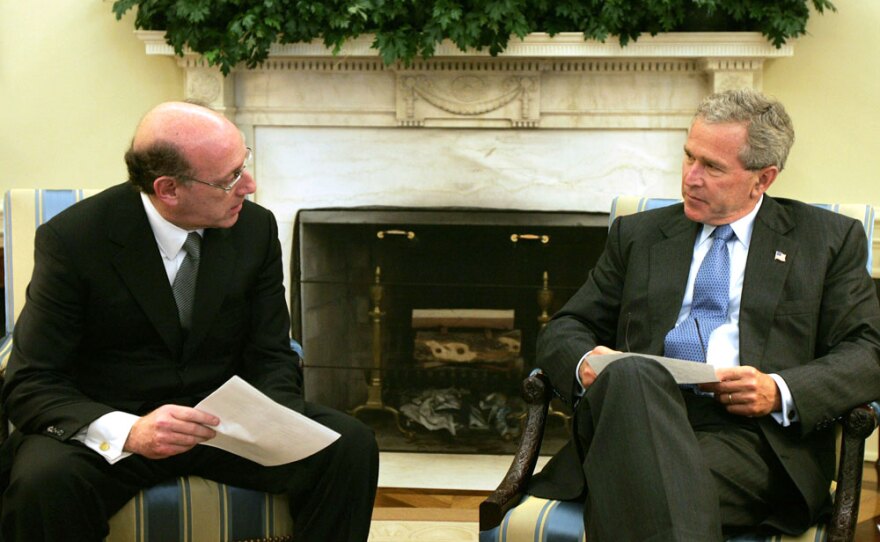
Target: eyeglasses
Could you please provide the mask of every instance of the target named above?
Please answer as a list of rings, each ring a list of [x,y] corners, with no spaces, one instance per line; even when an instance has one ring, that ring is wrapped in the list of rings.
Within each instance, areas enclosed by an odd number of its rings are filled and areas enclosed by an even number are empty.
[[[203,181],[194,177],[186,176],[178,176],[182,179],[192,181],[218,189],[228,193],[233,190],[236,185],[242,178],[244,173],[252,159],[253,153],[251,148],[247,147],[247,153],[244,161],[241,167],[233,172],[233,179],[229,182],[224,184],[220,183],[215,183]]]

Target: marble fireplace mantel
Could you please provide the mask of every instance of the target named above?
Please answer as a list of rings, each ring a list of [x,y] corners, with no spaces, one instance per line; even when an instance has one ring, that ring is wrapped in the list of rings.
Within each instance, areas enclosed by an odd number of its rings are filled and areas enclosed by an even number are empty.
[[[432,127],[629,128],[649,125],[656,128],[688,125],[691,108],[678,109],[674,101],[641,104],[638,108],[589,107],[605,103],[564,105],[553,97],[559,86],[559,76],[584,80],[614,92],[608,82],[622,82],[630,90],[649,82],[699,79],[700,94],[743,86],[760,88],[764,60],[793,55],[791,43],[776,49],[758,32],[729,33],[672,33],[644,36],[622,48],[614,38],[604,43],[584,40],[581,33],[531,34],[522,39],[513,38],[504,52],[495,57],[481,51],[462,51],[447,41],[438,45],[434,58],[414,61],[411,65],[385,65],[371,46],[373,36],[363,36],[347,43],[336,56],[320,42],[274,45],[267,60],[256,69],[237,69],[224,78],[217,68],[209,66],[199,54],[187,53],[177,61],[185,72],[185,95],[197,99],[222,110],[240,124],[286,124]],[[306,100],[307,108],[288,100],[282,105],[270,95],[273,85],[290,73],[320,75],[337,78],[382,79],[393,84],[390,88],[363,88],[355,100]],[[137,36],[145,43],[147,55],[175,55],[172,47],[165,42],[162,31],[138,31]],[[303,85],[303,91],[311,90],[311,85]]]
[[[681,148],[695,107],[706,94],[726,88],[761,87],[764,61],[794,54],[790,44],[777,49],[758,33],[672,33],[643,37],[623,48],[613,38],[604,43],[584,40],[581,33],[549,35],[536,33],[510,42],[507,49],[495,58],[484,52],[462,52],[450,43],[439,44],[434,58],[386,66],[371,46],[372,35],[349,41],[336,56],[320,42],[274,45],[267,60],[255,69],[236,68],[226,78],[199,55],[190,53],[176,59],[184,72],[184,96],[210,104],[236,122],[255,151],[256,200],[273,211],[279,221],[286,263],[290,261],[292,223],[298,209],[368,205],[465,207],[606,212],[614,195],[622,193],[675,197],[678,193]],[[174,56],[161,31],[137,32],[149,55]]]

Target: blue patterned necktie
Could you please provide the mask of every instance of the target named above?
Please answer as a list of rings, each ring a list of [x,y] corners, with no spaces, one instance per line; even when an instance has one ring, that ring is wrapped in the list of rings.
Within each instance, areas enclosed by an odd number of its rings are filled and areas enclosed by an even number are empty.
[[[729,299],[730,267],[728,250],[726,244],[735,235],[730,225],[721,225],[714,230],[712,244],[699,269],[695,280],[691,310],[687,318],[668,333],[665,339],[665,355],[668,357],[705,362],[706,341],[714,330],[727,320]]]
[[[183,246],[186,255],[176,275],[172,285],[172,290],[179,314],[180,321],[183,328],[188,330],[190,328],[197,275],[199,265],[201,236],[196,232],[190,232]]]

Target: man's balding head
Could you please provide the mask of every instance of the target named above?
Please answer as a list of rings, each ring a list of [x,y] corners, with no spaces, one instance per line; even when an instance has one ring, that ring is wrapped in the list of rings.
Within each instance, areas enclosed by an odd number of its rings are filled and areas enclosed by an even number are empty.
[[[177,177],[194,177],[196,171],[223,156],[230,148],[229,140],[241,142],[241,137],[234,124],[220,114],[204,106],[185,102],[167,102],[157,106],[147,113],[139,123],[130,147],[125,156],[130,181],[137,189],[149,194],[154,194],[154,181],[162,176]]]

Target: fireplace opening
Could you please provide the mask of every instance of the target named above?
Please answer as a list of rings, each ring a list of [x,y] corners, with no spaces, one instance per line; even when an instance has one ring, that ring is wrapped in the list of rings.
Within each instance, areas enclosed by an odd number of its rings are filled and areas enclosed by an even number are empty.
[[[305,398],[354,414],[374,428],[382,451],[512,454],[519,435],[524,404],[519,397],[521,380],[535,367],[535,341],[542,324],[580,287],[598,257],[607,237],[607,215],[595,213],[526,211],[455,208],[407,208],[359,207],[299,210],[295,221],[291,265],[291,306],[294,337],[304,345]],[[555,403],[541,453],[554,453],[568,438],[568,413],[563,405]]]

